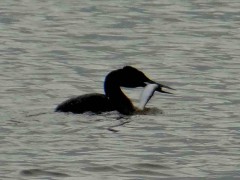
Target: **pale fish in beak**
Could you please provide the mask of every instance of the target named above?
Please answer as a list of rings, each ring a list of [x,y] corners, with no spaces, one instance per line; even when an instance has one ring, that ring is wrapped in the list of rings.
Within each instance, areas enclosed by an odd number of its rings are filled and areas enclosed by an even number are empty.
[[[140,98],[140,102],[138,108],[141,110],[143,110],[148,102],[151,98],[153,95],[155,91],[159,86],[158,84],[149,84],[145,86],[144,90],[143,90]]]

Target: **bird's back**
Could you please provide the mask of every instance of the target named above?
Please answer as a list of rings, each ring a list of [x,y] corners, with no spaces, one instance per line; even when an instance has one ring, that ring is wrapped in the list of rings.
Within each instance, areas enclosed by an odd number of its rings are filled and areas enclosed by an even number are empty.
[[[69,99],[58,105],[55,111],[60,112],[66,112],[79,113],[83,113],[89,111],[96,113],[98,113],[115,110],[111,104],[109,99],[103,94],[95,93],[91,93],[93,94],[87,94],[79,96]]]

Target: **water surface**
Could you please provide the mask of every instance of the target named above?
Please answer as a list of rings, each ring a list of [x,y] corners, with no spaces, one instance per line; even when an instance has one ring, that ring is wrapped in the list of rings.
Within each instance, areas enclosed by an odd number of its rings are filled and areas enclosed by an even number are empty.
[[[128,180],[143,179],[155,180],[160,178],[181,179],[197,177],[203,177],[223,179],[237,179],[240,175],[240,126],[239,122],[240,88],[240,48],[239,44],[240,36],[240,3],[236,1],[161,1],[73,1],[43,1],[14,0],[0,2],[0,55],[0,118],[0,179],[124,179]],[[119,114],[115,112],[94,116],[90,114],[77,115],[56,113],[53,112],[57,104],[72,96],[92,92],[103,92],[102,85],[105,75],[111,70],[119,68],[125,65],[131,65],[140,69],[153,79],[177,89],[174,95],[156,94],[147,106],[159,109],[155,114],[139,115],[119,119]],[[127,94],[137,104],[141,89],[126,89]]]

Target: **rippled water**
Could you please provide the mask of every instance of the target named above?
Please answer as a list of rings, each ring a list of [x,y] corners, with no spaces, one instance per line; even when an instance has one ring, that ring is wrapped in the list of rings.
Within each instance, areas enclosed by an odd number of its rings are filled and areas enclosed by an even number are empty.
[[[0,4],[0,55],[0,110],[0,179],[122,179],[131,180],[168,178],[175,179],[190,177],[203,177],[223,179],[232,179],[240,176],[240,125],[239,121],[240,89],[240,22],[240,1],[201,1],[156,1],[73,1],[54,0],[49,1],[25,0],[2,0]],[[105,75],[110,71],[125,65],[131,65],[142,70],[151,78],[177,89],[173,96],[156,93],[148,106],[160,109],[156,113],[127,117],[119,119],[116,112],[93,116],[89,114],[78,115],[55,113],[53,111],[57,104],[72,96],[92,92],[103,92],[102,85]],[[141,88],[126,90],[127,94],[137,103]]]

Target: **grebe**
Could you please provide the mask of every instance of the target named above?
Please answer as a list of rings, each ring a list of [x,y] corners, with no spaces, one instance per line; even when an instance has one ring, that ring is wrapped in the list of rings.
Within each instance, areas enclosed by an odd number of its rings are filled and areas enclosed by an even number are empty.
[[[151,97],[155,91],[172,94],[161,89],[164,88],[170,89],[174,89],[169,87],[155,82],[149,79],[144,73],[133,67],[129,66],[126,66],[121,69],[114,70],[107,75],[105,79],[104,86],[105,95],[97,93],[87,94],[76,97],[69,99],[58,105],[55,111],[60,112],[70,112],[79,114],[85,112],[90,111],[94,113],[98,113],[116,110],[122,114],[126,115],[130,115],[134,114],[137,110],[133,105],[129,98],[123,93],[120,87],[134,88],[137,87],[144,87],[150,84],[155,84],[152,86],[148,86],[151,90],[150,95],[148,95],[147,100],[141,104],[141,108],[143,108]]]

